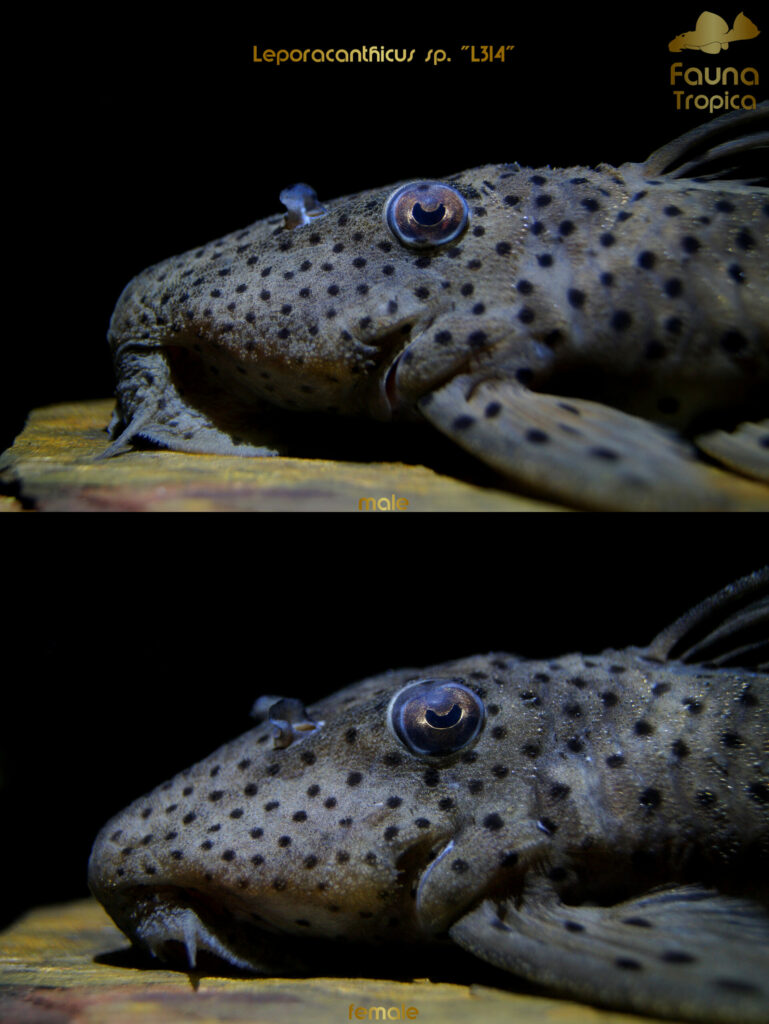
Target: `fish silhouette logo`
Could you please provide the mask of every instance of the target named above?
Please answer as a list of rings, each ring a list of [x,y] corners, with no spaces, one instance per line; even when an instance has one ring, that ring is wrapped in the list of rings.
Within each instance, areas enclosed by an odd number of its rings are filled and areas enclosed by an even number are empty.
[[[718,53],[728,48],[730,43],[755,38],[759,33],[757,26],[741,12],[737,16],[731,29],[723,18],[705,10],[699,17],[693,31],[685,32],[675,37],[669,44],[669,51],[678,52],[684,49],[697,49],[710,54]]]

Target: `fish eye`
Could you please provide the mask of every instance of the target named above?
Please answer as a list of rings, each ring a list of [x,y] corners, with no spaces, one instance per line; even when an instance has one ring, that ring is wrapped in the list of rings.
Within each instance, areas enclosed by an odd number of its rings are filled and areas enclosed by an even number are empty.
[[[432,756],[447,756],[468,745],[480,733],[485,717],[485,709],[482,700],[459,679],[429,679],[411,683],[395,694],[388,707],[388,721],[393,733],[413,754]]]
[[[457,238],[465,229],[468,219],[468,209],[466,201],[457,190],[443,183],[434,181],[423,181],[405,185],[396,190],[387,201],[384,211],[385,224],[398,240],[409,247],[422,248],[442,245]]]

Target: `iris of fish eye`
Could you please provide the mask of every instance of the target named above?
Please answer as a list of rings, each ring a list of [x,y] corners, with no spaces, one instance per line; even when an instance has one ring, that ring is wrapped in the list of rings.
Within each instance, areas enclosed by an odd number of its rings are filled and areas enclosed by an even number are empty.
[[[394,192],[387,201],[384,212],[385,223],[398,240],[409,247],[419,248],[434,247],[454,240],[465,230],[468,220],[468,209],[466,201],[457,190],[441,182],[429,181],[406,184]]]
[[[402,689],[393,697],[388,710],[389,725],[395,735],[412,753],[422,756],[447,756],[465,747],[475,739],[483,726],[485,710],[482,700],[459,679],[430,679],[411,683]]]

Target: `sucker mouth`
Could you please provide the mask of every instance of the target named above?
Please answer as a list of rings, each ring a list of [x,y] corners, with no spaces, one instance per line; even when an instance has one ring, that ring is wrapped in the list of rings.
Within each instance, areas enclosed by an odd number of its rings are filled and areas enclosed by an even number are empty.
[[[215,907],[211,899],[197,890],[167,886],[139,887],[123,894],[120,907],[109,910],[117,925],[126,933],[134,944],[170,966],[185,970],[245,971],[252,974],[285,973],[301,969],[301,963],[296,954],[296,942],[292,939],[290,946],[275,943],[277,933],[264,921],[254,922],[236,917]]]

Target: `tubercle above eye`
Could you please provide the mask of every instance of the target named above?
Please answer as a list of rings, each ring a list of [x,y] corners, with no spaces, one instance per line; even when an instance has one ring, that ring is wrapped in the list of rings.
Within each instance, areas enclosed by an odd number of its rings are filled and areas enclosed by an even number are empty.
[[[420,181],[401,186],[388,199],[384,209],[385,224],[398,241],[407,246],[415,248],[425,248],[443,245],[458,238],[466,228],[469,216],[467,203],[459,191],[447,184],[436,181]]]

